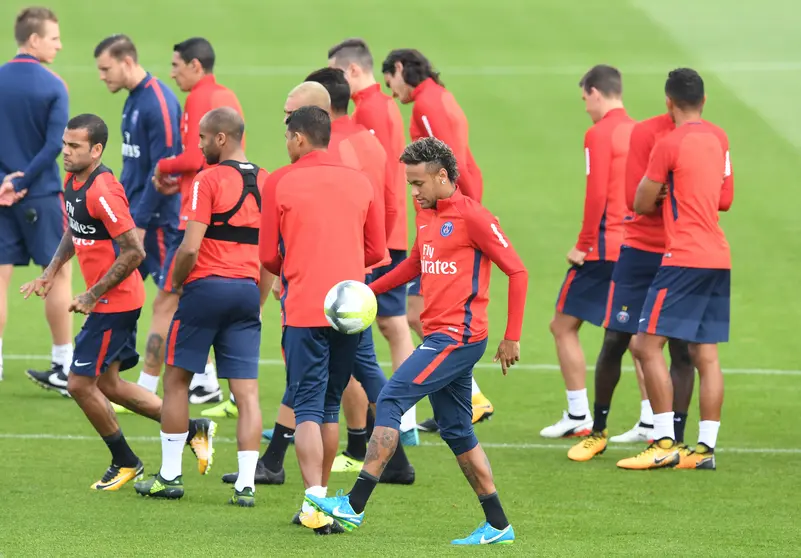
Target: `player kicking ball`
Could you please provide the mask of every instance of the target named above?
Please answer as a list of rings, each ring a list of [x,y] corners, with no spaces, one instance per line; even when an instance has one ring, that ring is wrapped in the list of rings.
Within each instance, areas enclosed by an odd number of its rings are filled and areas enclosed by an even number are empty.
[[[424,341],[391,377],[378,399],[375,428],[370,440],[364,465],[350,493],[330,498],[318,497],[307,492],[306,502],[336,520],[349,531],[362,525],[367,501],[399,443],[401,415],[427,395],[430,399],[441,436],[453,452],[465,476],[478,497],[485,514],[485,521],[468,537],[451,541],[457,545],[508,544],[515,541],[514,530],[506,517],[497,494],[488,460],[473,431],[471,397],[473,368],[483,355],[487,345],[487,309],[492,261],[509,277],[508,319],[506,333],[493,360],[500,361],[503,373],[519,359],[519,344],[525,305],[528,274],[522,262],[501,230],[496,218],[477,202],[463,195],[455,185],[458,175],[456,160],[448,145],[432,137],[416,141],[408,146],[401,157],[412,194],[421,207],[416,219],[417,235],[410,257],[369,286],[376,293],[382,293],[421,275],[425,296],[423,309]]]
[[[33,293],[45,299],[53,284],[53,279],[64,264],[76,255],[88,289],[72,301],[69,310],[89,316],[75,340],[75,351],[66,389],[107,444],[113,460],[104,476],[92,485],[93,489],[115,491],[143,474],[144,467],[123,436],[109,400],[151,419],[160,420],[162,403],[158,397],[140,386],[121,379],[118,373],[137,365],[139,358],[136,348],[136,326],[146,296],[141,274],[135,273],[146,254],[135,229],[123,188],[101,161],[109,131],[103,120],[93,114],[82,114],[69,121],[63,136],[63,160],[67,174],[64,195],[69,225],[51,262],[40,277],[20,288],[26,299]],[[182,447],[189,443],[198,458],[200,474],[206,474],[210,464],[210,449],[214,423],[206,419],[183,422],[189,425],[188,432],[180,441]]]

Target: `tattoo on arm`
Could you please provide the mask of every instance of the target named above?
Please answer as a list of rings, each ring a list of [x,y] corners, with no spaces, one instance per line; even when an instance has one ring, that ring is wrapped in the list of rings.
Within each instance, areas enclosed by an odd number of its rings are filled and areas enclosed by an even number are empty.
[[[124,279],[136,270],[144,258],[145,254],[142,246],[135,229],[132,229],[113,239],[118,244],[120,252],[118,256],[109,270],[89,291],[97,300],[110,289],[117,285]]]
[[[71,230],[67,228],[48,267],[46,269],[44,273],[52,277],[60,270],[62,266],[74,256],[75,250]]]
[[[153,333],[148,337],[146,345],[145,365],[149,367],[156,367],[160,368],[164,357],[162,350],[164,342],[164,338],[157,333]]]

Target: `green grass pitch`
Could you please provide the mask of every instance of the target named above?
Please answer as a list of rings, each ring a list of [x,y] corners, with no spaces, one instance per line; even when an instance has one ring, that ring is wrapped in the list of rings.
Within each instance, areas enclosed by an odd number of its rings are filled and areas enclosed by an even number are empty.
[[[113,132],[104,163],[120,170],[119,121],[125,94],[109,95],[94,69],[93,48],[108,33],[130,33],[146,68],[167,81],[172,44],[195,34],[209,38],[218,53],[218,79],[238,93],[246,114],[249,158],[270,170],[287,163],[282,136],[282,106],[286,93],[312,70],[325,64],[327,47],[349,36],[364,36],[379,62],[392,47],[416,47],[431,58],[469,117],[472,149],[485,175],[485,204],[497,215],[531,271],[520,367],[505,378],[487,359],[475,376],[496,407],[496,417],[476,429],[492,462],[501,498],[518,535],[516,544],[507,548],[455,550],[447,542],[472,531],[482,519],[481,509],[444,443],[430,435],[408,452],[419,479],[413,487],[378,487],[363,528],[354,534],[324,538],[288,524],[301,502],[303,486],[291,450],[284,487],[259,487],[255,510],[225,506],[231,490],[220,482],[220,474],[236,469],[235,422],[223,420],[212,475],[198,479],[190,452],[184,458],[186,496],[179,503],[143,500],[129,486],[118,493],[93,493],[88,488],[108,466],[108,453],[74,403],[38,390],[23,377],[25,368],[47,365],[50,343],[41,301],[24,301],[13,292],[37,271],[32,268],[15,272],[4,344],[6,378],[0,388],[0,556],[441,556],[475,552],[545,556],[764,556],[795,555],[801,539],[797,465],[801,452],[795,430],[801,374],[798,346],[800,245],[798,216],[801,125],[796,96],[801,84],[801,13],[795,0],[731,3],[720,0],[565,2],[554,0],[345,0],[188,2],[50,0],[60,18],[64,48],[53,68],[69,83],[72,115],[88,111],[103,115]],[[566,267],[564,258],[580,227],[584,179],[582,136],[590,121],[583,111],[577,81],[587,68],[603,61],[623,70],[627,109],[638,120],[664,110],[662,88],[667,71],[684,64],[698,69],[708,83],[707,117],[729,132],[736,186],[733,209],[721,218],[733,250],[732,341],[721,350],[727,385],[717,473],[659,471],[642,473],[615,470],[614,462],[636,448],[613,449],[586,465],[567,461],[568,442],[540,440],[538,430],[557,419],[566,402],[547,323]],[[283,389],[277,305],[271,300],[265,311],[260,388],[265,422],[271,424]],[[121,425],[151,473],[160,465],[158,425],[138,417],[122,416]],[[632,426],[640,411],[634,374],[623,374],[609,424],[615,434]],[[506,281],[496,272],[492,288],[490,353],[504,326]],[[0,7],[5,53],[12,55],[11,21],[22,2],[11,0]],[[600,331],[589,327],[582,333],[588,364],[595,362]],[[330,489],[349,488],[354,476],[334,475]],[[687,437],[696,439],[698,411],[694,402]],[[385,342],[377,341],[380,359],[389,360]],[[141,336],[148,330],[149,309],[140,322]],[[427,404],[419,405],[418,418],[427,418]],[[75,291],[83,285],[76,270]]]

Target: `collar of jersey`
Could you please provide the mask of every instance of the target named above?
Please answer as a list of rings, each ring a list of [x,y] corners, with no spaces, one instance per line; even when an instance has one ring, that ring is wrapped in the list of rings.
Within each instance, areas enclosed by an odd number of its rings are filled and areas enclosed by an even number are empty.
[[[146,74],[144,78],[131,90],[131,94],[132,93],[141,89],[143,89],[150,79],[151,79],[152,75],[148,72],[146,72]]]
[[[376,83],[358,92],[353,94],[351,98],[358,104],[370,96],[376,93],[380,93],[380,84]]]
[[[437,200],[437,203],[434,209],[435,213],[440,213],[450,208],[458,201],[464,196],[457,187],[452,196],[448,198],[441,199]]]
[[[200,79],[191,89],[193,90],[209,85],[216,85],[216,79],[213,74],[209,74]]]
[[[431,78],[427,78],[412,90],[411,96],[412,102],[423,92],[427,89],[431,88],[432,86],[436,87],[438,84]]]
[[[29,54],[21,53],[14,56],[14,60],[28,60],[33,62],[40,63],[40,60],[34,56]]]

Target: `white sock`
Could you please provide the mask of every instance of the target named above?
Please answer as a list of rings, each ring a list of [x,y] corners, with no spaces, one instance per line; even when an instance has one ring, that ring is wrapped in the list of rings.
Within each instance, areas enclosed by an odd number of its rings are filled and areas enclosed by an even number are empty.
[[[648,425],[653,425],[654,421],[654,415],[650,403],[651,402],[647,399],[641,401],[641,406],[640,423]]]
[[[654,430],[653,437],[655,441],[666,437],[675,440],[674,427],[674,412],[670,412],[654,414],[653,417]]]
[[[327,487],[323,487],[318,485],[319,486],[312,486],[305,490],[305,495],[309,495],[314,496],[320,498],[325,498],[327,491]],[[304,500],[301,511],[304,513],[309,513],[315,511],[315,508],[314,508]]]
[[[239,468],[237,480],[235,483],[235,490],[241,491],[245,488],[250,488],[255,490],[255,484],[254,480],[257,463],[259,456],[259,451],[238,451],[237,453]]]
[[[567,390],[568,413],[574,417],[586,417],[589,421],[590,415],[589,404],[587,394],[587,389],[586,388],[579,390]]]
[[[401,418],[400,431],[402,432],[406,432],[413,429],[417,427],[416,416],[416,406],[412,406],[407,412],[403,414]]]
[[[194,374],[190,386],[190,390],[200,386],[204,387],[207,391],[216,391],[219,387],[216,373],[216,369],[213,363],[208,362],[205,367],[204,374]]]
[[[698,442],[704,444],[711,449],[715,448],[718,433],[720,426],[720,421],[715,421],[703,420],[699,422],[699,435]]]
[[[475,379],[476,378],[472,378],[472,396],[475,397],[476,395],[481,393],[481,391]]]
[[[156,393],[159,381],[159,376],[153,376],[142,371],[141,372],[138,381],[138,385],[146,389],[152,393]]]
[[[231,392],[229,396],[230,402],[235,405],[236,405],[235,397],[234,396],[233,392]]]
[[[162,463],[160,471],[161,477],[168,481],[173,480],[182,474],[182,454],[188,435],[188,431],[183,433],[173,433],[167,434],[162,431],[160,434],[162,445]]]
[[[52,345],[51,357],[51,361],[62,366],[65,372],[69,371],[73,357],[73,347],[71,343],[61,345]]]

